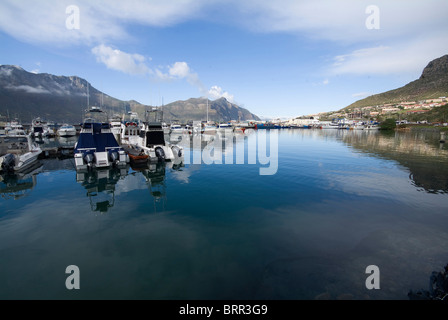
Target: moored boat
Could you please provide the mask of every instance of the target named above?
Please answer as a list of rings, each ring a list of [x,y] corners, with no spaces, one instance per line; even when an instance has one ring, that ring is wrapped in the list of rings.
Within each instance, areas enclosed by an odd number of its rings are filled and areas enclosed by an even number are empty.
[[[65,123],[67,124],[64,124],[59,128],[57,132],[59,137],[69,137],[76,136],[77,132],[76,133],[76,128],[72,125]]]
[[[22,172],[37,162],[39,156],[42,152],[41,148],[33,142],[30,135],[11,135],[0,136],[0,171],[7,172]]]
[[[87,170],[95,168],[108,168],[112,166],[118,167],[125,166],[128,162],[128,158],[123,148],[119,146],[111,130],[109,122],[107,120],[107,115],[100,109],[96,107],[92,107],[86,112],[86,116],[82,126],[81,132],[75,147],[74,153],[76,169],[79,170]]]
[[[183,155],[183,148],[179,146],[170,144],[169,142],[165,141],[165,137],[163,129],[161,123],[157,122],[153,122],[149,123],[145,123],[143,128],[140,133],[139,138],[136,143],[130,145],[137,150],[144,151],[142,152],[150,158],[147,159],[151,162],[173,161],[182,157]]]

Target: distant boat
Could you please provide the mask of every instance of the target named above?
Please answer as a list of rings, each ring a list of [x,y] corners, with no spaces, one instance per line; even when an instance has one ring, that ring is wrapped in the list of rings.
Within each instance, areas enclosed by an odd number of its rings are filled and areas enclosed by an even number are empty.
[[[216,134],[216,133],[218,129],[215,124],[211,123],[207,122],[202,133],[207,134]]]
[[[258,123],[260,124],[256,124],[255,127],[257,129],[277,129],[278,127],[272,123]]]
[[[60,137],[67,137],[76,136],[77,132],[76,133],[76,128],[72,125],[67,124],[63,124],[58,130],[57,132]]]
[[[222,123],[218,125],[218,131],[221,132],[229,133],[234,131],[234,129],[232,125],[228,123]]]
[[[184,128],[181,125],[177,124],[171,124],[170,129],[170,133],[177,134],[179,134],[184,132]]]
[[[20,122],[19,120],[15,119],[10,122],[6,123],[5,128],[5,134],[8,135],[16,135],[27,136],[27,134],[23,126]]]
[[[111,128],[111,130],[113,134],[117,141],[118,142],[120,142],[121,138],[122,131],[124,130],[124,126],[121,121],[121,119],[119,115],[114,115],[109,121]]]
[[[338,123],[333,123],[333,122],[331,123],[327,123],[322,125],[321,128],[324,129],[339,129],[339,127]]]
[[[379,125],[375,124],[369,124],[365,125],[364,131],[365,130],[378,130],[380,129]]]
[[[48,126],[46,121],[44,121],[40,118],[36,118],[32,120],[31,132],[35,139],[36,138],[40,139],[45,138],[52,136],[53,132],[52,131]]]
[[[162,124],[162,128],[165,134],[169,134],[170,132],[170,126],[168,126],[164,121]]]
[[[91,107],[87,111],[78,140],[75,146],[74,154],[76,170],[88,170],[96,168],[108,168],[113,166],[118,167],[126,166],[128,162],[128,158],[125,151],[119,145],[111,131],[110,125],[107,120],[107,115],[100,109],[96,107]]]

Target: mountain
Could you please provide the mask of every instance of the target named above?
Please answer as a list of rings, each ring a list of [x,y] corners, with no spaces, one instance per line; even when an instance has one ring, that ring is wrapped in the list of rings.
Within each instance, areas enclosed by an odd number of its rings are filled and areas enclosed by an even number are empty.
[[[152,106],[144,105],[134,100],[126,101],[119,100],[96,89],[86,80],[76,76],[58,76],[45,73],[37,74],[28,72],[18,66],[6,65],[0,65],[0,117],[18,118],[24,122],[31,122],[32,118],[39,117],[58,122],[79,123],[87,106],[87,97],[91,106],[101,106],[111,114],[121,114],[131,111],[137,112],[143,119],[145,112]],[[205,99],[199,98],[173,102],[163,107],[165,121],[176,120],[183,121],[206,120],[207,103]],[[209,101],[209,119],[219,121],[259,119],[247,110],[229,102],[222,98],[214,101]]]
[[[392,90],[379,94],[373,95],[356,102],[343,109],[348,110],[352,110],[353,108],[357,108],[369,106],[374,106],[392,103],[398,103],[404,101],[417,101],[448,96],[448,55],[445,55],[432,61],[425,67],[420,78],[400,88]]]
[[[185,101],[177,101],[164,106],[163,107],[163,116],[165,120],[178,120],[184,122],[194,120],[207,120],[207,98],[193,98]],[[245,109],[231,103],[224,98],[221,98],[214,101],[208,100],[208,119],[214,121],[223,122],[231,120],[259,120],[259,117]]]

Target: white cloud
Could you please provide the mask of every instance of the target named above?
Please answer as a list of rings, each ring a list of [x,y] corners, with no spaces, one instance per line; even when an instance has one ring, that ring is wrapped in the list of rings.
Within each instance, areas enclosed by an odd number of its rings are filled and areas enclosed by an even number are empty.
[[[111,0],[79,0],[75,1],[69,0],[42,0],[38,1],[30,0],[1,0],[0,5],[0,30],[23,41],[35,43],[50,43],[58,45],[69,45],[88,44],[93,45],[119,39],[128,39],[133,37],[127,30],[127,24],[134,23],[153,26],[166,26],[181,22],[196,16],[207,2],[202,0],[179,0],[175,1],[155,0],[150,1],[132,0],[127,1]],[[76,5],[79,9],[79,29],[70,30],[66,26],[66,21],[71,15],[66,13],[66,8],[71,5]]]
[[[50,92],[50,91],[42,87],[43,86],[34,87],[26,85],[14,86],[8,85],[10,86],[6,86],[7,89],[15,90],[17,91],[22,90],[28,93],[41,94],[49,94]]]
[[[409,74],[415,75],[420,74],[429,61],[442,56],[448,53],[448,43],[443,39],[447,38],[442,34],[437,34],[425,39],[419,38],[413,41],[405,42],[399,42],[392,44],[358,49],[346,54],[339,55],[333,58],[333,63],[330,67],[330,73],[335,74]]]
[[[221,87],[217,86],[212,86],[210,90],[208,92],[208,96],[212,99],[218,99],[223,97],[227,99],[229,102],[233,103],[234,101],[234,96],[228,92],[223,90]]]
[[[92,52],[96,57],[98,62],[105,64],[107,68],[123,72],[128,74],[135,75],[141,75],[148,74],[150,70],[146,64],[146,58],[139,54],[130,54],[111,47],[106,46],[102,44],[93,48]]]
[[[166,67],[161,67],[155,70],[154,73],[158,79],[165,81],[174,80],[180,80],[184,79],[193,86],[197,87],[201,94],[206,94],[207,90],[201,81],[198,74],[192,71],[187,62],[176,62],[170,66]],[[168,69],[166,73],[165,73],[159,69]]]
[[[1,69],[0,70],[0,76],[10,76],[12,73],[12,69],[8,68],[3,68]]]
[[[185,62],[176,62],[169,68],[169,72],[170,76],[175,77],[182,79],[183,78],[187,78],[191,73],[190,74],[190,69],[187,63]]]
[[[326,79],[321,83],[324,85],[328,85],[329,84],[329,80],[327,79]]]

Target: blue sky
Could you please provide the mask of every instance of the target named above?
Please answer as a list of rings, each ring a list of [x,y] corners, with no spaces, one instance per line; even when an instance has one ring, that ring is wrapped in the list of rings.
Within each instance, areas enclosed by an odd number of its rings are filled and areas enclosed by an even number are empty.
[[[296,0],[176,0],[128,1],[46,0],[30,1],[1,0],[0,5],[0,64],[19,65],[27,71],[69,76],[76,75],[86,79],[96,88],[116,98],[154,105],[204,96],[214,99],[223,96],[260,116],[273,117],[290,117],[340,109],[364,97],[402,86],[418,78],[428,62],[448,53],[448,0],[409,1],[325,0],[306,1]],[[75,5],[75,11],[66,8]]]

